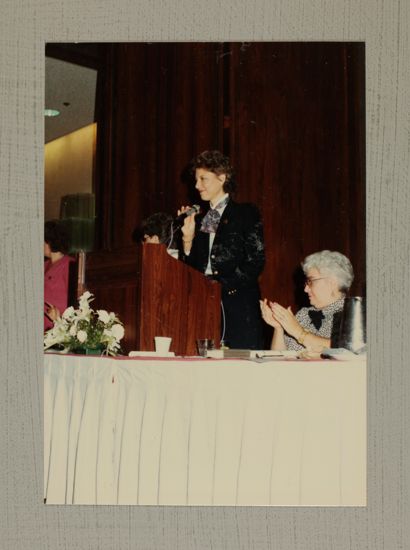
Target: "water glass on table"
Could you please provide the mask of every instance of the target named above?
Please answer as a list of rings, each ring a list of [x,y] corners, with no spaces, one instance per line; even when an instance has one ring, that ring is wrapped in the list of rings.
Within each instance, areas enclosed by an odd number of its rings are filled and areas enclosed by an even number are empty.
[[[207,354],[208,350],[214,350],[215,348],[213,339],[209,339],[205,338],[206,339],[197,339],[197,344],[198,354],[203,357],[207,357]]]

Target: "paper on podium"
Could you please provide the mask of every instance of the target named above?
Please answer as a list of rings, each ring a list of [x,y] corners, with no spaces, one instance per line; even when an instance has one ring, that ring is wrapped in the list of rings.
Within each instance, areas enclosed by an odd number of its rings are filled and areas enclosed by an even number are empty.
[[[166,352],[146,351],[130,351],[128,355],[130,357],[175,357],[175,353],[173,352]]]

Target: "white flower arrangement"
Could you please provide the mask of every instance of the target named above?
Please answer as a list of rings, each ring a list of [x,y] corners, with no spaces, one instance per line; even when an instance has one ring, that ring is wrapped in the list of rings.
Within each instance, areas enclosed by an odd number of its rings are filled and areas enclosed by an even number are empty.
[[[90,306],[90,302],[95,299],[90,292],[86,291],[79,297],[79,308],[75,309],[71,306],[64,311],[61,317],[56,320],[53,327],[44,334],[44,350],[58,345],[63,348],[62,352],[67,352],[85,348],[100,349],[103,354],[116,355],[120,350],[120,341],[124,336],[124,329],[123,325],[115,313],[104,310],[100,310],[94,311]]]

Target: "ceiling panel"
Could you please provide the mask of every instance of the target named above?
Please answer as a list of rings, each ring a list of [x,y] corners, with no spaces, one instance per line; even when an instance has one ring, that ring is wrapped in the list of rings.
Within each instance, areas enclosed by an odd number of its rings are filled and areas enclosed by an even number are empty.
[[[45,117],[45,142],[48,142],[94,122],[97,70],[63,61],[49,57],[45,57],[45,108],[55,109],[59,110],[61,114],[55,117]]]

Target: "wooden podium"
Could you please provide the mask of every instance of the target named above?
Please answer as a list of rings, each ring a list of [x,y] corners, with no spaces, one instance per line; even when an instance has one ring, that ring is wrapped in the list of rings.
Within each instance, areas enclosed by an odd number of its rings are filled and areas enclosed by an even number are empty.
[[[168,336],[172,338],[171,349],[178,355],[197,355],[196,342],[197,338],[213,338],[217,347],[220,338],[221,296],[221,288],[218,282],[209,279],[196,270],[169,255],[164,245],[150,244],[139,245],[139,263],[138,268],[139,276],[137,306],[137,349],[144,351],[154,351],[154,336]]]

